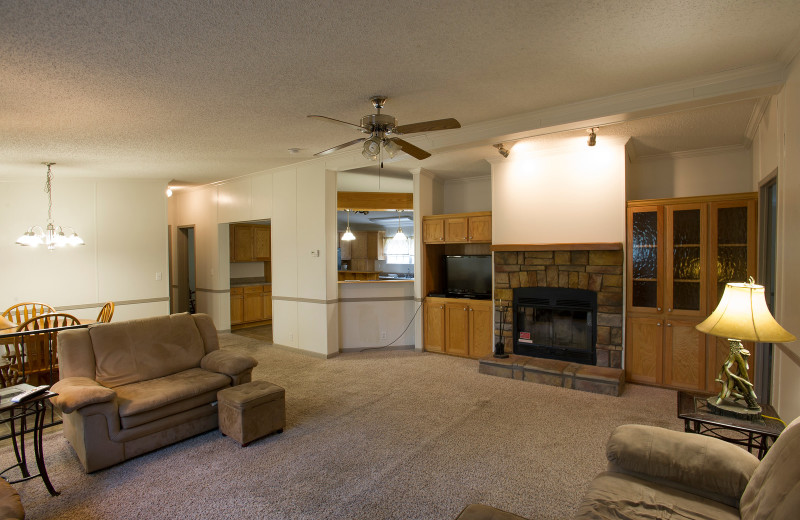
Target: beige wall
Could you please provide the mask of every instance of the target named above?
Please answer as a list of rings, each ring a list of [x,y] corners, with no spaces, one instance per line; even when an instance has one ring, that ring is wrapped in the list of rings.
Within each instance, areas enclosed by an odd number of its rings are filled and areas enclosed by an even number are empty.
[[[2,310],[16,303],[27,301],[42,301],[79,317],[94,318],[105,301],[115,301],[115,320],[168,314],[167,205],[165,193],[166,181],[113,181],[90,179],[59,178],[54,167],[53,196],[53,215],[55,224],[72,226],[86,242],[85,246],[49,251],[42,247],[33,248],[16,245],[15,240],[31,225],[47,225],[47,198],[43,190],[45,173],[35,182],[11,180],[0,181],[3,199],[0,209],[0,241]]]
[[[800,220],[800,129],[800,58],[796,58],[788,68],[787,81],[781,92],[773,97],[767,112],[761,122],[753,145],[753,190],[777,168],[778,176],[778,223],[777,280],[775,317],[784,327],[795,335],[800,337],[800,271],[797,266],[800,255],[800,235],[796,229]],[[800,415],[800,342],[796,341],[791,343],[776,345],[773,361],[773,405],[786,423]]]
[[[449,180],[443,182],[443,213],[447,214],[452,213],[457,213],[481,211],[491,211],[492,207],[491,190],[491,176]]]
[[[629,166],[626,182],[627,200],[634,200],[712,195],[752,191],[752,154],[750,149],[736,149],[732,150],[712,150],[690,154],[682,154],[672,157],[634,159]]]
[[[520,143],[514,147],[514,153],[507,159],[491,159],[492,178],[493,244],[532,244],[625,242],[625,161],[624,142],[612,142],[608,139],[594,147],[587,147],[583,138],[579,143],[548,153],[526,153]]]

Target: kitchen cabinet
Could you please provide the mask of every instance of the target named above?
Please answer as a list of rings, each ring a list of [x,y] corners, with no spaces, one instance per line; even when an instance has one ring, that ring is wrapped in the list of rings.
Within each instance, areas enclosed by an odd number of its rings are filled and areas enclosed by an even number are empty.
[[[230,224],[231,244],[231,262],[240,262],[269,261],[271,258],[271,227],[266,225],[246,224]]]
[[[626,376],[629,381],[683,389],[716,391],[715,377],[728,351],[728,342],[701,333],[694,328],[715,309],[727,281],[744,281],[755,272],[756,197],[755,193],[715,197],[700,197],[629,202],[627,215],[629,252],[627,277]]]
[[[257,324],[261,324],[272,319],[272,303],[271,298],[272,294],[271,285],[250,285],[241,287],[232,287],[230,292],[231,308],[231,325]]]
[[[349,241],[342,241],[341,244],[347,244],[342,251],[342,260],[347,262],[349,271],[374,272],[375,266],[375,260],[383,260],[385,257],[383,251],[383,240],[386,232],[381,231],[354,231],[355,240]]]
[[[491,212],[438,215],[423,217],[423,242],[427,244],[443,243],[447,244],[468,243],[491,243]]]
[[[492,350],[492,301],[484,301],[448,298],[427,298],[425,304],[425,336],[424,343],[426,351],[439,352],[466,357],[479,358],[490,354]]]

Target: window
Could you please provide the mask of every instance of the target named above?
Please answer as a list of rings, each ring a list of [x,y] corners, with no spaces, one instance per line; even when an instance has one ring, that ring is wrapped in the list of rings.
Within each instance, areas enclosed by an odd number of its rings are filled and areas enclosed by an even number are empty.
[[[409,237],[406,241],[394,241],[391,236],[384,238],[384,250],[385,260],[387,264],[414,264],[414,241],[413,237]]]

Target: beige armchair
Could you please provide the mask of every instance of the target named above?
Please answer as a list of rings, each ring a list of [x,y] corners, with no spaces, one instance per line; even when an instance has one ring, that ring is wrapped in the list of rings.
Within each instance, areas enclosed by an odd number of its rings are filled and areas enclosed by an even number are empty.
[[[64,433],[87,472],[95,471],[215,428],[218,424],[216,401],[218,390],[250,381],[255,359],[219,349],[216,329],[210,317],[204,314],[183,314],[92,325],[84,329],[65,330],[59,334],[60,381],[51,388],[60,395],[50,399],[62,412]]]
[[[643,519],[664,518],[734,520],[798,519],[800,508],[800,417],[785,429],[762,461],[740,447],[715,438],[642,425],[624,425],[615,429],[607,444],[608,469],[593,480],[581,503],[576,519]],[[458,520],[525,520],[518,516],[483,505],[473,503],[459,515]]]

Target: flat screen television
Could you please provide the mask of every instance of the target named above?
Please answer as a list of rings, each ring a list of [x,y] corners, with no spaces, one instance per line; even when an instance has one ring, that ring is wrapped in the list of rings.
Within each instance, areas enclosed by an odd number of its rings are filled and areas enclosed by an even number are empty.
[[[492,290],[492,264],[491,255],[445,255],[444,264],[447,297],[458,297],[480,299],[490,299]]]

